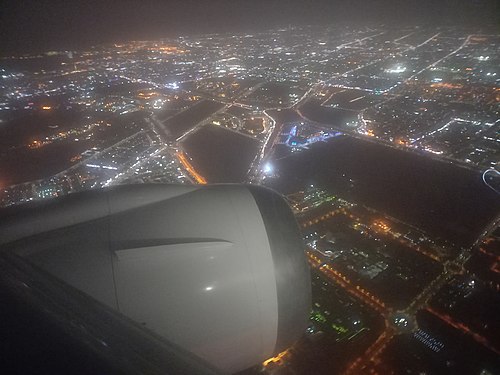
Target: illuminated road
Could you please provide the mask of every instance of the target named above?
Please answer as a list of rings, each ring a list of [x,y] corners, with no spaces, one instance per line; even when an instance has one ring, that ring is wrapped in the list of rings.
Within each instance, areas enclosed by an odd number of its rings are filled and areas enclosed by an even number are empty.
[[[368,227],[372,232],[377,234],[386,236],[399,243],[406,247],[418,252],[423,255],[435,261],[441,261],[442,259],[428,250],[420,246],[416,245],[392,232],[389,227],[387,231],[378,227],[376,222]],[[360,217],[349,212],[344,208],[333,210],[325,214],[311,219],[301,225],[303,229],[329,219],[337,215],[342,214],[354,221],[359,222],[364,222]],[[365,236],[370,233],[363,232]],[[402,223],[406,225],[408,224]]]
[[[176,155],[183,166],[186,170],[195,180],[198,184],[207,184],[207,182],[204,177],[201,176],[195,169],[189,161],[187,157],[182,151],[177,151]]]
[[[255,183],[261,183],[263,177],[261,173],[262,165],[266,164],[264,163],[269,150],[274,146],[275,141],[278,137],[272,137],[276,130],[276,121],[272,117],[268,115],[266,111],[263,111],[264,115],[265,115],[263,124],[267,133],[265,139],[261,143],[260,149],[250,167],[247,173],[248,181]]]
[[[358,285],[354,285],[349,279],[338,271],[334,269],[329,265],[322,263],[324,262],[313,254],[313,248],[306,252],[309,262],[312,267],[316,268],[348,292],[353,295],[358,299],[359,299],[365,304],[370,306],[386,318],[393,312],[388,308],[386,308],[385,304],[376,297],[370,294],[369,292]]]
[[[338,49],[346,48],[348,46],[355,44],[359,44],[364,41],[375,37],[378,36],[385,34],[385,32],[381,32],[376,34],[370,35],[366,37],[342,44],[336,47]]]
[[[341,214],[343,214],[352,218],[353,218],[353,216],[347,213],[347,212],[344,208],[340,208],[338,209],[332,210],[321,216],[318,216],[309,220],[306,222],[301,224],[301,228],[306,228],[319,223],[322,221],[324,221],[334,217],[335,216]]]
[[[449,272],[445,266],[445,271],[443,272],[426,287],[412,302],[403,312],[403,314],[413,319],[414,326],[416,326],[416,321],[414,318],[415,313],[422,308],[426,306],[431,297],[452,278],[453,274]]]
[[[415,251],[435,261],[439,262],[442,260],[436,255],[432,253],[428,250],[418,245],[413,244],[412,242],[406,239],[391,231],[390,228],[387,230],[381,228],[375,223],[370,226],[371,230],[377,234],[384,235],[406,247]],[[357,219],[360,220],[360,218]]]
[[[486,338],[470,329],[469,327],[450,316],[446,314],[437,311],[427,306],[426,310],[443,321],[447,324],[460,331],[471,337],[478,343],[482,345],[488,349],[494,352],[498,355],[500,355],[500,349],[495,348]]]
[[[202,126],[210,122],[217,114],[225,112],[229,108],[230,108],[231,104],[228,104],[223,107],[215,112],[214,112],[208,117],[202,120],[189,129],[189,130],[178,137],[177,137],[175,141],[178,142],[182,141],[183,139],[199,130],[201,126]]]
[[[379,358],[380,354],[384,351],[387,345],[392,339],[396,333],[395,329],[386,323],[386,328],[376,341],[368,349],[363,355],[350,364],[344,372],[344,375],[356,375],[361,373],[372,365],[380,362]]]

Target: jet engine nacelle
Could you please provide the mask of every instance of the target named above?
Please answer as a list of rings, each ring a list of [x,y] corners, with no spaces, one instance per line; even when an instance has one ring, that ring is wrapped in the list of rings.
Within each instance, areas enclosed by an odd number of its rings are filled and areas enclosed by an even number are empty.
[[[0,226],[0,247],[23,257],[37,266],[170,341],[199,356],[224,372],[232,373],[252,366],[280,352],[295,342],[306,328],[310,307],[310,280],[301,237],[291,210],[280,195],[262,187],[233,185],[195,186],[173,185],[131,185],[78,193],[30,205],[15,207],[2,218]]]

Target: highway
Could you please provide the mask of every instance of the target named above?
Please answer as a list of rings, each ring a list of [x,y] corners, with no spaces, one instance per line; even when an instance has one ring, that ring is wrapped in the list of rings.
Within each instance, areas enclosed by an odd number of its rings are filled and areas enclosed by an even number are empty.
[[[178,151],[176,154],[179,161],[180,161],[184,168],[189,174],[198,184],[207,184],[207,182],[205,178],[198,173],[192,164],[191,164],[186,155],[183,151]]]

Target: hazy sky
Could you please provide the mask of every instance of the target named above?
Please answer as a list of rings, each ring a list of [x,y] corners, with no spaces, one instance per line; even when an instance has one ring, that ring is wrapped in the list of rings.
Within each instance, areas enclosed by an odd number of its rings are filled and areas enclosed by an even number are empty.
[[[79,47],[103,42],[136,39],[155,38],[185,34],[197,34],[206,32],[258,30],[291,24],[314,24],[351,23],[355,25],[383,23],[390,24],[457,23],[484,22],[491,23],[498,22],[494,15],[500,11],[499,0],[291,0],[82,0],[3,0],[0,9],[0,53],[62,48],[75,49]]]

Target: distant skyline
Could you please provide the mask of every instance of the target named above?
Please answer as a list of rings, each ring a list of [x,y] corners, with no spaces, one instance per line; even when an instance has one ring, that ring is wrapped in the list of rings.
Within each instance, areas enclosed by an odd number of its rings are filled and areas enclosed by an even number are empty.
[[[93,0],[82,1],[61,0],[5,0],[0,11],[0,54],[34,52],[55,49],[77,49],[100,43],[169,37],[205,33],[255,31],[291,25],[339,25],[368,26],[382,23],[400,25],[452,24],[499,25],[499,10],[498,0],[311,0],[307,1],[289,0]]]

